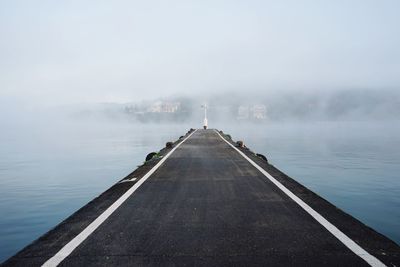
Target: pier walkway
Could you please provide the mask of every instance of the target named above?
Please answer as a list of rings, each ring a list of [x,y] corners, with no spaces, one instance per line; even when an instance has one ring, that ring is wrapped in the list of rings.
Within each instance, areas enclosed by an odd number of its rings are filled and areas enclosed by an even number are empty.
[[[172,149],[161,150],[162,157],[150,161],[84,207],[48,233],[5,262],[4,266],[133,266],[255,266],[400,266],[400,249],[397,244],[371,229],[290,178],[263,159],[244,148],[236,148],[230,139],[214,130],[196,130],[175,143]]]

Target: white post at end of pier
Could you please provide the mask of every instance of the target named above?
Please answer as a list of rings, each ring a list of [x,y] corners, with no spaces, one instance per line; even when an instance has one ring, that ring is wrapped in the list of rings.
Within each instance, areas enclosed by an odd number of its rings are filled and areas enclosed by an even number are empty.
[[[207,112],[207,105],[205,104],[201,106],[204,108],[204,115],[203,128],[206,129],[208,128]]]

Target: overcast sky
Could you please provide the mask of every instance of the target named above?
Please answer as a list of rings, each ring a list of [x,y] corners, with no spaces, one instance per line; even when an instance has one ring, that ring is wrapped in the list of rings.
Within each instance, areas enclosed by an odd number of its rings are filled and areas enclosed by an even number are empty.
[[[220,92],[232,90],[247,92],[288,89],[323,90],[362,88],[376,89],[387,88],[400,88],[400,0],[375,0],[251,1],[98,1],[0,1],[0,97],[4,101],[29,101],[46,104],[61,104],[91,102],[125,102],[180,94]]]

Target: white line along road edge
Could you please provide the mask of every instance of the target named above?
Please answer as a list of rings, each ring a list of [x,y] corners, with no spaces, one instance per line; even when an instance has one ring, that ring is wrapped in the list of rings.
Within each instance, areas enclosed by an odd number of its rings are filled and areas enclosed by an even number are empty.
[[[52,257],[45,262],[42,266],[51,267],[56,266],[64,260],[68,256],[89,236],[120,206],[156,171],[174,151],[197,131],[197,129],[184,139],[184,140],[178,144],[164,157],[147,173],[136,183],[118,199],[98,217],[90,224],[79,234],[68,243],[59,251]]]
[[[376,267],[381,266],[387,266],[375,257],[366,251],[326,219],[293,193],[262,168],[224,138],[215,130],[215,131],[222,139],[224,141],[234,149],[249,162],[265,176],[280,189],[288,196],[300,206],[308,213],[318,222],[324,227],[354,253],[365,261],[372,266]]]

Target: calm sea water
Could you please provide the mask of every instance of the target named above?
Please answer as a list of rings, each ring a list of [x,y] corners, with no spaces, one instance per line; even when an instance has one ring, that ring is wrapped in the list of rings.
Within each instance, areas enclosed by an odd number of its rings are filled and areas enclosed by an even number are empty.
[[[8,124],[0,134],[0,262],[4,260],[52,228],[79,208],[136,168],[149,152],[158,150],[163,147],[166,141],[175,140],[189,129],[190,125],[148,125],[128,123],[56,122],[28,122],[18,124]],[[235,140],[244,140],[247,145],[255,151],[266,155],[271,163],[347,212],[399,243],[400,238],[400,127],[395,123],[347,122],[331,122],[329,123],[297,123],[254,125],[211,125],[231,134]]]

